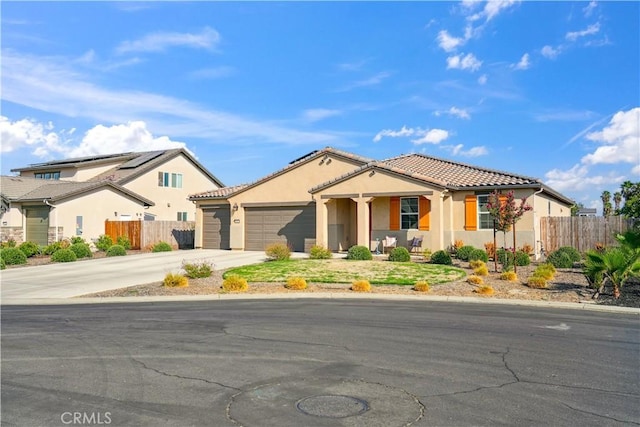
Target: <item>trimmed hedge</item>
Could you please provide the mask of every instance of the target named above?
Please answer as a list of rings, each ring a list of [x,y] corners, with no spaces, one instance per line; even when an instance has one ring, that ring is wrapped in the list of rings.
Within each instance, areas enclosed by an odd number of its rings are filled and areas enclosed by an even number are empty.
[[[392,249],[389,254],[388,260],[394,262],[409,262],[411,258],[409,252],[407,248],[401,247],[397,247],[393,249]]]
[[[460,247],[456,252],[456,257],[461,260],[464,261],[468,261],[469,259],[470,254],[476,249],[475,247],[468,245],[467,245]]]
[[[25,254],[19,249],[15,247],[11,247],[0,250],[0,258],[2,258],[7,265],[18,265],[27,263],[27,258]]]
[[[106,254],[107,257],[118,256],[124,256],[126,255],[126,251],[124,247],[120,245],[113,245],[107,249]]]
[[[363,246],[354,245],[348,249],[346,260],[372,260],[373,257],[370,251],[367,247]]]
[[[73,243],[69,248],[70,250],[74,252],[77,258],[91,258],[93,255],[88,244],[84,243]]]
[[[471,251],[468,257],[468,261],[475,261],[479,260],[484,262],[488,262],[489,258],[488,253],[481,249],[473,249],[475,250]]]
[[[77,260],[77,256],[76,255],[72,250],[68,248],[64,248],[57,251],[51,255],[51,261],[54,262],[73,262]]]
[[[31,257],[40,253],[40,250],[39,246],[35,243],[30,241],[26,241],[26,242],[21,243],[18,247],[25,255],[27,258]]]
[[[167,252],[172,251],[172,248],[167,242],[161,241],[155,244],[154,244],[152,248],[152,252],[156,253],[159,252]]]
[[[452,265],[452,260],[450,254],[443,250],[438,250],[431,255],[431,263],[435,264],[446,265]]]
[[[564,251],[557,250],[547,255],[547,262],[557,268],[572,268],[574,263],[573,259],[571,257],[568,253]]]

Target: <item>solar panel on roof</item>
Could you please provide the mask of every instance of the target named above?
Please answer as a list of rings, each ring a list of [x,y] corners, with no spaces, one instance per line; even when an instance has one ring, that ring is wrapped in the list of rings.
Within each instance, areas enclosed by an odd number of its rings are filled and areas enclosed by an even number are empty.
[[[156,151],[148,152],[129,161],[120,166],[119,169],[130,169],[135,168],[156,158],[163,154],[166,151],[162,150],[160,151]]]

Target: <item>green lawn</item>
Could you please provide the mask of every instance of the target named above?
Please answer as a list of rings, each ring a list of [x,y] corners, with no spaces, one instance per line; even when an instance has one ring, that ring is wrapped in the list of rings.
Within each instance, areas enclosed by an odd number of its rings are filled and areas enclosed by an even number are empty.
[[[320,260],[302,259],[304,260],[273,261],[231,269],[224,273],[224,277],[234,274],[240,275],[249,282],[285,282],[288,278],[296,276],[302,277],[309,282],[328,283],[349,283],[357,279],[367,279],[371,284],[386,285],[413,285],[416,281],[425,280],[430,284],[435,284],[454,281],[465,276],[465,272],[460,269],[450,266],[410,262],[402,263],[376,260],[372,261],[350,261],[342,259]]]

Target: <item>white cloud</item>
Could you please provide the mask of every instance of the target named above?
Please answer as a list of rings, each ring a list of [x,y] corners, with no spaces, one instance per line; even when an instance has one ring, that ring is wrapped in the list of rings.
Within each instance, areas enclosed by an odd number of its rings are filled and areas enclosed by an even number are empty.
[[[411,140],[414,144],[418,145],[426,143],[437,144],[445,140],[449,137],[449,132],[445,130],[439,129],[431,129],[425,132],[427,133],[422,134],[420,138]]]
[[[589,4],[582,9],[585,17],[590,17],[593,12],[598,5],[596,1],[595,0],[591,0]]]
[[[555,48],[549,45],[545,45],[541,50],[541,54],[545,57],[551,59],[555,59],[560,53],[560,48]]]
[[[488,78],[486,74],[482,74],[478,79],[478,83],[481,85],[485,85],[487,82]]]
[[[449,52],[453,51],[460,46],[464,45],[467,40],[464,38],[460,38],[451,36],[446,30],[441,30],[438,34],[437,38],[439,45],[444,51]]]
[[[489,154],[488,153],[488,149],[484,146],[479,146],[473,147],[468,150],[464,150],[464,144],[458,144],[458,145],[446,147],[451,150],[451,154],[455,156],[459,155],[467,157],[477,157]]]
[[[360,80],[352,83],[338,90],[338,92],[343,92],[362,87],[373,86],[381,84],[384,80],[391,76],[391,72],[380,72],[366,79]]]
[[[640,164],[640,106],[625,112],[621,111],[615,114],[611,119],[608,126],[599,131],[586,134],[586,139],[603,144],[593,152],[583,157],[582,162],[588,164],[603,164],[630,163],[636,165]]]
[[[509,8],[519,1],[517,0],[490,0],[492,1],[487,1],[485,5],[484,12],[486,16],[486,20],[489,21],[495,17],[501,12]]]
[[[600,25],[601,24],[597,23],[589,26],[585,30],[572,32],[568,32],[565,37],[568,40],[572,41],[576,41],[578,38],[590,35],[597,34],[600,29]]]
[[[470,119],[470,114],[464,109],[460,109],[454,106],[447,110],[439,110],[434,112],[434,115],[439,116],[443,115],[441,114],[446,114],[463,119]]]
[[[529,55],[528,53],[525,53],[517,64],[514,64],[511,66],[517,70],[525,70],[529,68],[531,64],[530,62]]]
[[[437,144],[447,139],[450,135],[448,131],[440,129],[434,129],[410,128],[403,126],[400,130],[396,131],[390,129],[386,129],[379,132],[374,136],[373,141],[378,142],[384,137],[390,137],[394,138],[401,137],[418,137],[410,141],[417,145],[426,143]]]
[[[145,123],[141,121],[135,121],[124,124],[109,126],[98,125],[87,131],[79,145],[69,150],[66,155],[72,157],[86,156],[134,151],[147,151],[163,149],[182,148],[186,148],[186,144],[182,142],[173,141],[167,136],[154,137],[152,133],[148,130]]]
[[[330,109],[324,109],[321,108],[317,109],[308,109],[303,112],[303,117],[306,121],[313,122],[319,121],[324,119],[342,114],[342,110]]]
[[[149,34],[137,40],[123,42],[116,48],[116,52],[121,54],[132,52],[163,52],[168,48],[181,46],[202,49],[212,50],[220,43],[220,36],[217,31],[209,27],[205,27],[200,33],[157,32]]]
[[[61,143],[60,137],[57,133],[50,131],[54,128],[51,123],[43,124],[27,118],[12,122],[6,116],[0,116],[0,128],[1,152],[5,153],[14,151],[26,146],[31,146],[36,149],[40,146],[57,146]]]
[[[153,132],[176,137],[188,137],[205,138],[212,144],[232,144],[237,141],[260,144],[265,142],[298,145],[338,144],[344,140],[344,133],[327,131],[304,131],[276,124],[272,121],[260,120],[203,107],[183,99],[135,90],[121,90],[102,87],[92,82],[96,72],[84,74],[68,59],[22,55],[8,49],[2,49],[2,100],[53,114],[90,119],[95,123],[114,124],[130,122],[133,118],[144,121]]]
[[[474,55],[470,53],[465,56],[463,54],[451,56],[447,58],[447,69],[456,69],[469,70],[473,72],[477,71],[482,65],[482,61],[478,60]]]
[[[566,171],[558,169],[553,169],[545,174],[546,179],[545,183],[554,189],[561,192],[566,191],[576,191],[591,190],[608,186],[612,184],[617,184],[623,181],[625,177],[614,172],[607,175],[603,175],[589,176],[589,168],[585,165],[576,164],[570,169]]]

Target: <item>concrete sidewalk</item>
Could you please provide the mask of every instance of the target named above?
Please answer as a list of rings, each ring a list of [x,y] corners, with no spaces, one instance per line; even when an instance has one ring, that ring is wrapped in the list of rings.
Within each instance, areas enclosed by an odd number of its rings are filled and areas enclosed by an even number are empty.
[[[198,249],[156,253],[148,253],[130,256],[105,258],[67,263],[55,263],[39,266],[14,268],[3,270],[0,274],[1,287],[0,294],[1,304],[7,304],[14,300],[47,299],[55,299],[66,298],[142,284],[162,281],[168,272],[178,272],[183,261],[207,261],[214,264],[215,269],[220,270],[243,265],[258,263],[265,260],[265,252],[249,251],[234,251]],[[307,255],[295,253],[292,257],[303,257]]]

